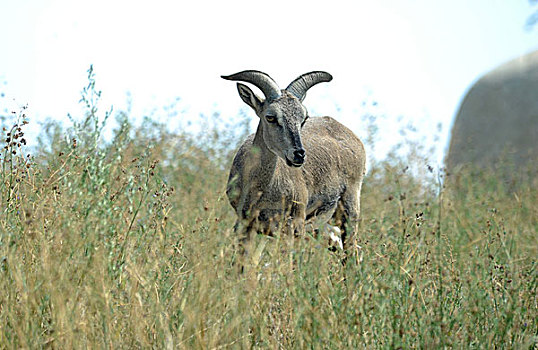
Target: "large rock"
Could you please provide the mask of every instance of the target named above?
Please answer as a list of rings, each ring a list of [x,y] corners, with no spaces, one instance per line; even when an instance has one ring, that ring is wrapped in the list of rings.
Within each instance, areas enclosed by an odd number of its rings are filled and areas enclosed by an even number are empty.
[[[449,150],[446,161],[447,169],[451,172],[466,164],[470,164],[481,168],[486,167],[494,168],[503,161],[507,161],[518,168],[529,165],[536,168],[534,163],[538,158],[538,50],[504,64],[488,73],[477,81],[468,92],[462,102],[453,127]]]

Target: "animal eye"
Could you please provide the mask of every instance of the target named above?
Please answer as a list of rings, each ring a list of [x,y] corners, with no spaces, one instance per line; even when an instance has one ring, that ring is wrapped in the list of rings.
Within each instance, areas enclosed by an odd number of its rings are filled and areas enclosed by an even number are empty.
[[[277,120],[276,116],[272,115],[266,115],[266,120],[270,123],[275,123]]]

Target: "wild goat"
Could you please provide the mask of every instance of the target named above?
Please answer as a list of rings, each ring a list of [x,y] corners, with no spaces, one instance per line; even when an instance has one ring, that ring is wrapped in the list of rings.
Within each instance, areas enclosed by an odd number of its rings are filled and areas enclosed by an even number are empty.
[[[305,225],[310,224],[315,228],[321,225],[326,226],[331,219],[340,228],[341,240],[344,250],[348,249],[350,229],[356,231],[360,208],[360,193],[365,170],[365,152],[363,144],[349,129],[330,117],[309,117],[307,110],[302,103],[308,90],[318,83],[331,81],[333,77],[329,73],[318,71],[303,74],[282,91],[269,75],[258,71],[249,70],[222,77],[227,80],[248,82],[259,88],[265,96],[264,100],[259,97],[246,85],[237,82],[238,92],[243,101],[253,109],[260,119],[256,133],[249,136],[235,155],[228,180],[227,195],[238,216],[236,227],[242,231],[242,245],[256,233],[272,234],[282,223],[294,234],[302,234],[305,230]]]

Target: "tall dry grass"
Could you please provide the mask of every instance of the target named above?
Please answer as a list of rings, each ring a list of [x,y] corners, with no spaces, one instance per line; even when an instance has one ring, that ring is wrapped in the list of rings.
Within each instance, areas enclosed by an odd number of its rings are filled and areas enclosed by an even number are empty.
[[[102,137],[104,122],[111,113],[102,113],[92,73],[82,96],[87,112],[67,130],[51,123],[39,146],[29,155],[24,142],[25,110],[13,116],[3,133],[4,146],[0,160],[0,348],[9,348],[487,348],[530,348],[538,346],[537,279],[538,190],[530,184],[507,190],[503,182],[488,173],[458,174],[451,183],[437,170],[428,168],[425,158],[415,153],[372,164],[364,184],[357,252],[345,267],[340,264],[340,254],[328,251],[326,238],[256,237],[246,273],[239,274],[234,264],[236,239],[231,228],[236,218],[223,193],[237,130],[206,127],[203,141],[196,135],[169,132],[164,125],[148,121],[139,127],[133,127],[125,113],[119,113],[112,138],[105,142]]]

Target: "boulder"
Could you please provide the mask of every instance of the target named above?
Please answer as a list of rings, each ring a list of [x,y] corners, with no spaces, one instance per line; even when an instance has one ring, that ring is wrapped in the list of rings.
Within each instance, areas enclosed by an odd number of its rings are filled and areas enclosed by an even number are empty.
[[[469,165],[479,168],[497,168],[501,164],[508,163],[516,169],[528,169],[530,165],[536,169],[535,163],[538,158],[538,50],[506,63],[488,73],[479,79],[468,91],[461,104],[452,129],[450,145],[446,160],[446,166],[449,173],[455,171],[465,165]]]

